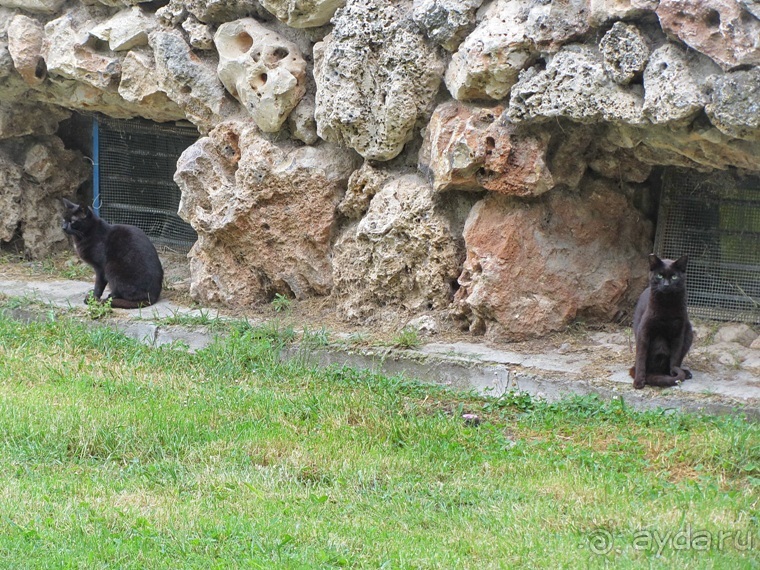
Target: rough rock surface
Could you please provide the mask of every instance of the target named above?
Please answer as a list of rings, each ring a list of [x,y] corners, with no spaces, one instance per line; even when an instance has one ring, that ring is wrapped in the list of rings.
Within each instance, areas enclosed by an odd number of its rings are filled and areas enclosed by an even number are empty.
[[[625,197],[611,188],[612,184],[588,181],[580,194],[550,193],[537,202],[525,202],[493,194],[476,204],[467,221],[464,232],[467,255],[455,300],[458,313],[472,332],[517,340],[543,335],[562,328],[577,318],[612,320],[644,287],[648,272],[644,262],[651,247],[649,224],[641,219]]]
[[[689,46],[713,59],[726,71],[743,65],[760,65],[760,20],[750,14],[735,0],[660,0],[656,11],[664,32],[678,38]]]
[[[484,0],[414,0],[413,18],[425,31],[429,38],[449,51],[454,51],[474,27],[476,20],[476,11],[482,4]]]
[[[338,309],[343,317],[352,320],[377,320],[388,316],[378,312],[382,306],[391,313],[406,314],[422,310],[443,309],[449,305],[461,261],[461,248],[455,232],[457,218],[462,217],[470,203],[438,200],[434,191],[419,175],[391,176],[371,201],[368,212],[360,222],[350,225],[336,241],[333,267],[334,281],[334,298],[338,300]]]
[[[760,173],[760,0],[260,0],[162,0],[155,2],[136,0],[0,0],[0,160],[6,187],[2,239],[21,235],[31,255],[55,248],[61,232],[40,224],[57,218],[55,199],[76,186],[49,173],[68,168],[52,137],[70,109],[122,118],[193,122],[206,136],[189,150],[177,174],[183,188],[182,212],[201,234],[192,255],[193,293],[200,300],[239,305],[268,300],[275,292],[299,297],[328,294],[344,316],[381,318],[403,314],[405,321],[424,311],[445,327],[455,278],[463,276],[456,306],[474,330],[527,336],[562,327],[573,317],[607,320],[618,310],[630,309],[630,287],[649,248],[637,242],[650,234],[646,219],[656,218],[655,191],[664,167]],[[592,279],[580,257],[591,252],[606,261]],[[473,204],[480,199],[466,232],[471,254],[464,272],[463,224]],[[497,262],[506,250],[527,252],[508,264]],[[491,220],[509,240],[498,238],[480,220]],[[602,300],[596,313],[587,303],[596,294]],[[569,260],[560,272],[559,251]],[[530,315],[524,324],[509,315]]]
[[[607,74],[600,54],[592,48],[573,44],[565,48],[555,55],[542,72],[532,68],[521,74],[519,82],[512,88],[508,114],[515,121],[544,120],[564,117],[582,123],[598,122],[602,121],[637,125],[643,123],[642,109],[643,93],[635,86],[627,88],[615,83]]]
[[[61,140],[53,136],[43,137],[27,137],[4,143],[0,147],[0,181],[4,189],[0,196],[0,206],[4,213],[0,231],[0,241],[8,241],[18,235],[23,240],[25,255],[37,259],[64,247],[67,243],[65,234],[61,230],[61,213],[60,198],[73,196],[77,188],[88,176],[89,169],[80,152],[65,149]]]
[[[441,58],[411,22],[400,11],[400,7],[372,0],[368,1],[351,0],[335,14],[333,32],[314,47],[314,76],[317,86],[315,118],[319,137],[354,149],[365,158],[377,160],[390,160],[400,153],[406,143],[412,139],[418,123],[426,119],[438,90],[443,69]]]
[[[435,191],[455,189],[480,191],[484,188],[495,192],[523,197],[539,195],[554,187],[554,180],[546,162],[549,137],[546,133],[520,133],[514,125],[503,120],[503,107],[478,107],[450,101],[438,107],[434,113],[428,125],[419,157],[421,171],[429,172]]]
[[[247,18],[224,24],[217,31],[214,38],[219,54],[218,75],[228,92],[242,103],[256,122],[259,128],[265,132],[277,132],[306,92],[306,63],[298,47],[251,18]]]
[[[176,31],[156,31],[150,35],[149,41],[154,53],[157,77],[161,90],[183,110],[187,118],[199,126],[206,129],[235,112],[233,105],[227,98],[225,90],[216,73],[216,61],[205,59],[193,52],[180,33]]]
[[[345,0],[261,0],[261,5],[284,23],[295,28],[307,28],[321,26],[328,23],[337,9],[345,5]]]
[[[222,302],[231,306],[246,306],[270,300],[277,293],[294,296],[299,299],[314,295],[325,295],[330,292],[332,275],[330,246],[337,219],[337,206],[344,192],[347,179],[357,165],[353,154],[329,145],[314,147],[278,146],[264,139],[254,125],[236,122],[223,124],[182,153],[175,179],[183,192],[179,212],[200,235],[191,252],[192,296],[205,302]]]
[[[45,78],[47,71],[45,62],[42,56],[42,47],[44,36],[44,27],[39,21],[18,13],[12,20],[8,29],[8,50],[12,58],[14,67],[28,85],[39,85]]]
[[[719,68],[705,57],[695,52],[689,52],[678,44],[669,42],[658,48],[652,53],[643,78],[645,91],[643,112],[646,117],[656,124],[681,123],[692,120],[711,98],[707,88],[708,79],[712,74],[719,73]]]
[[[610,30],[605,34],[600,43],[600,50],[604,59],[604,67],[607,72],[616,82],[624,85],[629,83],[643,72],[648,60],[650,51],[645,38],[636,26],[617,21]]]
[[[705,108],[711,122],[723,133],[730,137],[755,141],[760,141],[760,68],[755,68],[750,70],[733,72],[722,75],[714,76],[712,84],[713,90],[712,98]]]

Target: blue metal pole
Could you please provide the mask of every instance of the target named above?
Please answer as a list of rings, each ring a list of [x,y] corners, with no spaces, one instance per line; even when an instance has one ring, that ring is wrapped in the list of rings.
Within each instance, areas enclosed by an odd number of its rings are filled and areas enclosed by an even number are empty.
[[[100,181],[99,162],[99,125],[97,117],[93,116],[92,133],[93,155],[93,209],[98,216],[100,216],[100,192],[99,185]]]

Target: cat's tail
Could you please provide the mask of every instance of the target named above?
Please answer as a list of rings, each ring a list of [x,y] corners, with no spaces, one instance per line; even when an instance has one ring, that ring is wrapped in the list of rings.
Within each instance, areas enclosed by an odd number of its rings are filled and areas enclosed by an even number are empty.
[[[133,309],[144,308],[155,303],[148,300],[136,301],[129,300],[121,298],[116,298],[110,297],[111,305],[112,308],[129,309]]]

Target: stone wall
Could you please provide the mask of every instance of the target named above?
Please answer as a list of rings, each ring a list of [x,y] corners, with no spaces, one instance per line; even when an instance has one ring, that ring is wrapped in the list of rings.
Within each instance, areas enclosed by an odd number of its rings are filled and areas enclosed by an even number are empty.
[[[645,205],[658,167],[760,171],[760,6],[756,0],[329,0],[209,0],[142,2],[135,0],[0,0],[0,203],[6,208],[0,241],[21,234],[29,255],[44,255],[59,243],[56,197],[72,193],[87,174],[83,156],[63,148],[55,129],[72,111],[100,113],[114,117],[193,122],[203,137],[180,158],[175,178],[183,193],[180,215],[195,227],[200,238],[191,252],[192,294],[200,300],[242,307],[269,300],[277,293],[296,297],[331,296],[338,316],[364,322],[432,313],[451,317],[473,332],[518,339],[558,330],[578,318],[606,321],[624,315],[645,283],[645,256],[652,249],[653,221]]]

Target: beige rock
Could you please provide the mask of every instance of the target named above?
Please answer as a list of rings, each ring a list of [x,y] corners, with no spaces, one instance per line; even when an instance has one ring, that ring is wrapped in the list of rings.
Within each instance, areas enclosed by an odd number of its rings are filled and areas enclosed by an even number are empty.
[[[471,331],[514,340],[536,337],[560,330],[578,318],[609,322],[623,310],[629,309],[647,281],[646,254],[651,251],[650,228],[636,212],[624,196],[613,190],[614,183],[588,182],[580,194],[552,192],[536,202],[529,203],[493,194],[486,197],[473,208],[464,230],[467,256],[455,298],[456,313],[465,320]]]
[[[417,311],[442,309],[450,305],[452,286],[459,271],[460,247],[452,230],[452,220],[457,214],[449,211],[437,200],[435,192],[420,176],[412,174],[388,178],[380,191],[373,197],[366,215],[361,221],[348,227],[338,239],[334,248],[333,278],[334,282],[333,297],[338,305],[339,314],[346,319],[372,321],[391,318]]]
[[[306,92],[306,63],[298,47],[294,44],[250,18],[222,24],[213,38],[219,53],[218,75],[228,92],[242,103],[263,132],[277,132],[290,114]]]
[[[321,26],[329,23],[336,10],[345,5],[346,0],[260,0],[262,6],[282,22],[293,28],[307,28]]]
[[[643,112],[654,124],[677,123],[688,123],[702,110],[710,98],[707,88],[707,78],[716,73],[720,73],[720,69],[707,58],[695,52],[689,52],[678,44],[669,42],[655,50],[651,55],[649,63],[644,73],[644,86],[645,92]]]
[[[677,166],[702,169],[724,169],[734,167],[754,171],[760,170],[760,143],[756,141],[748,141],[730,138],[711,126],[695,126],[675,128],[653,126],[646,129],[641,129],[619,125],[609,131],[606,136],[608,143],[618,147],[632,149],[636,159],[646,164]]]
[[[194,16],[190,15],[187,19],[183,21],[181,25],[183,30],[188,34],[189,43],[193,48],[201,50],[214,50],[213,33],[210,26],[199,21]]]
[[[476,11],[482,4],[484,0],[414,0],[413,9],[413,18],[425,31],[428,37],[449,51],[455,51],[459,45],[475,26],[476,20]]]
[[[639,125],[645,123],[642,113],[643,95],[638,85],[624,87],[614,82],[605,72],[601,56],[594,48],[578,45],[571,45],[560,50],[547,65],[545,70],[538,71],[532,68],[521,75],[519,82],[512,88],[508,114],[513,121],[539,120],[539,121],[564,117],[580,123],[608,122],[620,124]]]
[[[47,73],[47,69],[42,53],[44,34],[44,26],[37,20],[18,13],[12,20],[8,32],[8,50],[12,58],[14,67],[29,86],[36,86],[43,82]]]
[[[58,128],[58,124],[70,116],[70,111],[59,107],[31,102],[17,102],[13,104],[0,101],[0,140],[31,135],[45,136],[54,134]]]
[[[291,144],[275,145],[262,137],[253,123],[224,123],[186,150],[180,158],[175,178],[182,191],[179,213],[199,233],[199,239],[190,254],[192,279],[191,295],[202,302],[221,302],[231,306],[245,306],[269,300],[277,293],[298,298],[329,294],[332,285],[330,245],[337,218],[336,208],[350,174],[357,166],[353,154],[329,145],[314,147],[298,147]]]
[[[432,48],[415,25],[409,25],[402,6],[373,0],[349,0],[346,6],[335,13],[333,32],[314,47],[314,77],[317,89],[315,116],[319,137],[354,149],[365,158],[386,161],[397,156],[432,110],[443,70],[443,63],[437,50]]]
[[[754,350],[760,350],[760,336],[754,340],[750,345],[749,347]]]
[[[47,14],[55,14],[64,5],[66,0],[0,0],[0,6],[15,9],[21,9],[28,12]]]
[[[391,175],[386,170],[374,167],[366,160],[359,169],[352,173],[349,179],[346,193],[338,208],[341,213],[350,219],[359,219],[364,216],[368,209],[372,199],[381,189],[386,180]]]
[[[308,94],[300,100],[298,104],[288,116],[287,123],[292,137],[309,145],[315,144],[319,139],[317,134],[316,123],[314,116],[315,110],[315,103],[312,94]]]
[[[660,0],[656,11],[662,28],[667,34],[674,36],[696,50],[710,57],[726,71],[739,66],[760,64],[760,21],[748,12],[735,0]]]
[[[546,162],[549,138],[548,134],[521,133],[517,127],[501,119],[503,107],[476,107],[452,101],[439,106],[435,111],[425,132],[423,146],[419,155],[419,166],[422,171],[430,173],[434,190],[443,191],[452,189],[471,190],[480,190],[484,188],[496,192],[518,196],[537,196],[553,188],[554,181]]]
[[[43,45],[43,53],[49,75],[71,79],[102,91],[116,91],[121,71],[120,58],[109,54],[97,52],[90,44],[88,31],[94,25],[88,13],[83,10],[72,9],[60,17],[47,23],[45,27],[45,39]]]
[[[122,72],[118,90],[119,95],[126,101],[139,107],[143,117],[162,122],[171,121],[177,121],[185,118],[185,114],[175,102],[168,98],[167,94],[160,87],[158,79],[153,72],[155,65],[152,51],[148,50],[133,49],[125,57],[122,64]]]
[[[660,0],[589,0],[589,21],[591,25],[596,27],[601,26],[609,22],[620,20],[630,20],[644,15],[648,12],[653,12],[657,7]]]
[[[642,183],[648,179],[653,169],[652,165],[644,163],[637,159],[629,149],[619,149],[612,153],[607,153],[599,152],[589,163],[589,168],[598,174],[612,180],[619,180],[625,182]]]
[[[135,47],[148,45],[148,35],[159,26],[158,22],[155,16],[144,11],[137,6],[133,6],[119,12],[105,22],[96,26],[90,30],[90,34],[107,43],[112,51],[127,51]]]
[[[222,84],[217,77],[215,58],[194,53],[182,36],[181,32],[174,30],[163,31],[159,30],[149,35],[149,42],[154,54],[156,65],[154,72],[161,90],[182,109],[187,119],[206,130],[224,119],[235,115],[239,109],[238,105],[228,98]]]
[[[90,169],[80,152],[65,149],[61,140],[53,136],[36,136],[22,139],[16,139],[0,148],[0,182],[4,189],[0,196],[0,206],[4,212],[3,221],[0,225],[0,241],[8,241],[19,231],[23,241],[25,255],[31,258],[38,259],[67,246],[66,236],[61,230],[60,197],[72,196],[80,184],[88,177]],[[10,156],[21,156],[21,163],[17,164]]]
[[[736,323],[723,326],[718,330],[713,338],[713,343],[737,343],[745,347],[750,347],[759,335],[748,325],[739,323]]]
[[[754,68],[750,70],[732,72],[722,75],[714,76],[712,82],[713,92],[710,100],[705,109],[710,121],[723,133],[730,137],[744,139],[751,141],[760,141],[760,68]]]
[[[625,85],[641,75],[645,68],[648,60],[650,51],[646,39],[636,26],[617,21],[613,26],[603,37],[600,43],[600,50],[603,56],[605,71],[618,83]]]

